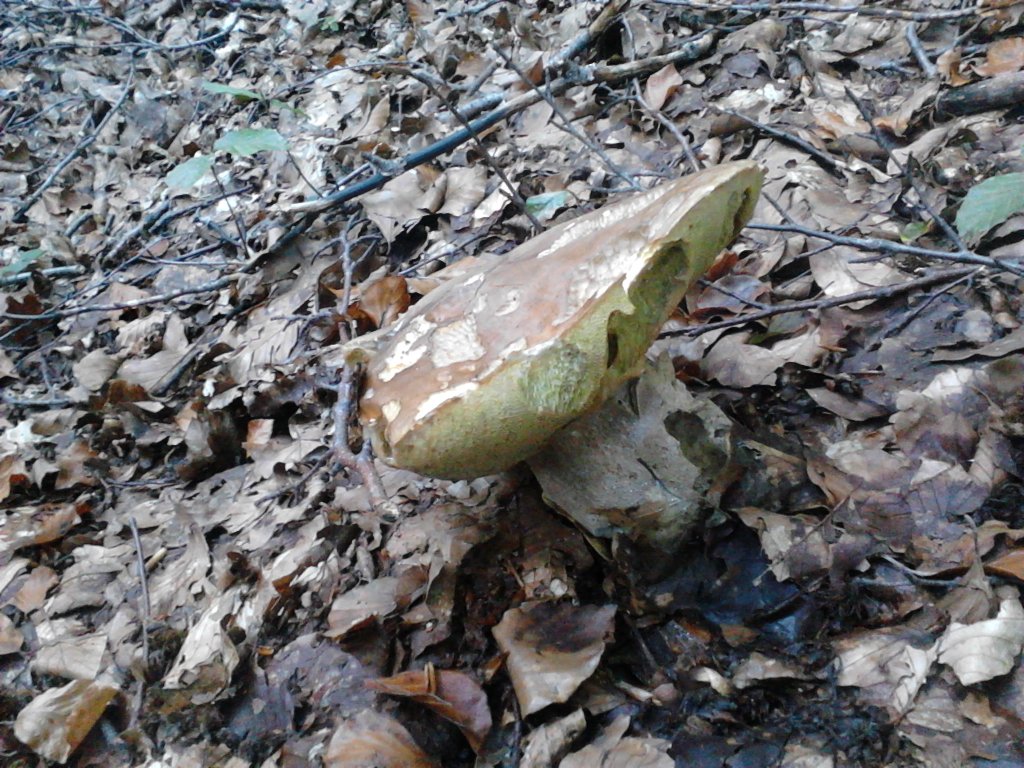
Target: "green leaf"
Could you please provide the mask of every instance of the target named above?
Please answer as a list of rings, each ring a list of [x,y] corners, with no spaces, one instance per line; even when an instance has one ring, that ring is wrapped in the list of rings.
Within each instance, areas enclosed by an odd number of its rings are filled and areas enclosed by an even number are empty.
[[[901,241],[906,244],[910,244],[915,242],[919,238],[931,230],[931,226],[930,222],[920,221],[908,223],[900,235]]]
[[[208,81],[203,81],[202,84],[203,89],[211,93],[230,95],[245,100],[261,100],[263,97],[258,93],[251,90],[245,89]]]
[[[213,158],[202,155],[196,155],[175,167],[166,177],[165,182],[169,187],[184,191],[195,185],[203,175],[211,169],[213,162]]]
[[[993,177],[985,180],[971,188],[962,202],[956,217],[956,227],[961,236],[970,244],[976,244],[988,231],[1002,223],[1014,214],[1024,210],[1024,173],[1012,173]]]
[[[567,206],[571,197],[567,191],[561,191],[545,193],[532,196],[525,201],[527,210],[543,222],[549,220],[562,208]]]
[[[242,129],[240,130],[230,131],[217,140],[213,148],[219,151],[225,151],[235,155],[247,157],[262,151],[277,150],[288,150],[289,146],[287,141],[274,129]]]
[[[16,254],[10,264],[0,265],[0,277],[18,274],[25,271],[37,260],[44,254],[44,250],[40,248],[36,248]]]

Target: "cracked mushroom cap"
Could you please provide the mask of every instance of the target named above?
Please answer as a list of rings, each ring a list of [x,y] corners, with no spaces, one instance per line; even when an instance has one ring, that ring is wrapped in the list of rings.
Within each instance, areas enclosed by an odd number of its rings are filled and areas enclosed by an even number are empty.
[[[501,472],[534,452],[559,428],[600,404],[626,380],[639,374],[645,352],[692,282],[705,272],[720,251],[732,241],[750,217],[761,186],[762,172],[753,162],[735,162],[718,166],[628,197],[550,229],[504,255],[483,257],[452,268],[456,275],[410,309],[396,325],[383,331],[369,360],[360,413],[378,456],[392,465],[435,477],[466,478]]]

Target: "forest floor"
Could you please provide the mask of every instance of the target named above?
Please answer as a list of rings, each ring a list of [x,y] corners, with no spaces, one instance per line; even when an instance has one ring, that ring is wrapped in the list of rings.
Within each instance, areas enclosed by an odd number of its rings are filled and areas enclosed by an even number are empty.
[[[169,0],[84,4],[7,0],[0,8],[0,754],[4,765],[203,767],[600,766],[1023,766],[1024,494],[1024,1],[817,2],[541,1]],[[377,464],[384,497],[368,492],[358,424],[339,407],[342,338],[387,324],[428,289],[438,265],[510,249],[537,231],[662,180],[741,158],[765,170],[764,191],[749,227],[679,307],[656,346],[699,400],[716,404],[732,424],[732,459],[701,524],[670,557],[652,560],[625,534],[601,541],[550,508],[527,470],[453,483]]]

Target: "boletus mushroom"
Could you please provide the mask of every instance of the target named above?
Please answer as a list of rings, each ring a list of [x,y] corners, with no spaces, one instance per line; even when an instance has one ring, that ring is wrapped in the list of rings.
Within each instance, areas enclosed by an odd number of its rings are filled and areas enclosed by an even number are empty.
[[[626,380],[640,375],[646,350],[691,284],[707,270],[721,250],[734,239],[751,215],[761,187],[762,171],[751,161],[726,163],[627,197],[548,230],[507,253],[454,264],[452,277],[410,309],[395,325],[349,343],[345,359],[368,364],[359,414],[377,455],[391,465],[438,478],[467,478],[500,472],[535,453],[560,427],[598,406]]]

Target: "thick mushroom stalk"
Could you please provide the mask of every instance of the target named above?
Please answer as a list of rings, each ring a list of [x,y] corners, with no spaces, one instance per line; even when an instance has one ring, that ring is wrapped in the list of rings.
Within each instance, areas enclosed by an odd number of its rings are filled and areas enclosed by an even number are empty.
[[[474,477],[501,471],[533,454],[562,426],[599,405],[626,380],[640,374],[646,350],[694,280],[701,276],[751,217],[763,176],[752,161],[724,164],[629,197],[544,232],[509,253],[477,259],[468,268],[459,262],[455,276],[417,303],[398,323],[375,339],[371,356],[357,339],[348,356],[367,359],[367,378],[360,414],[378,456],[390,464],[427,475],[450,478]]]

